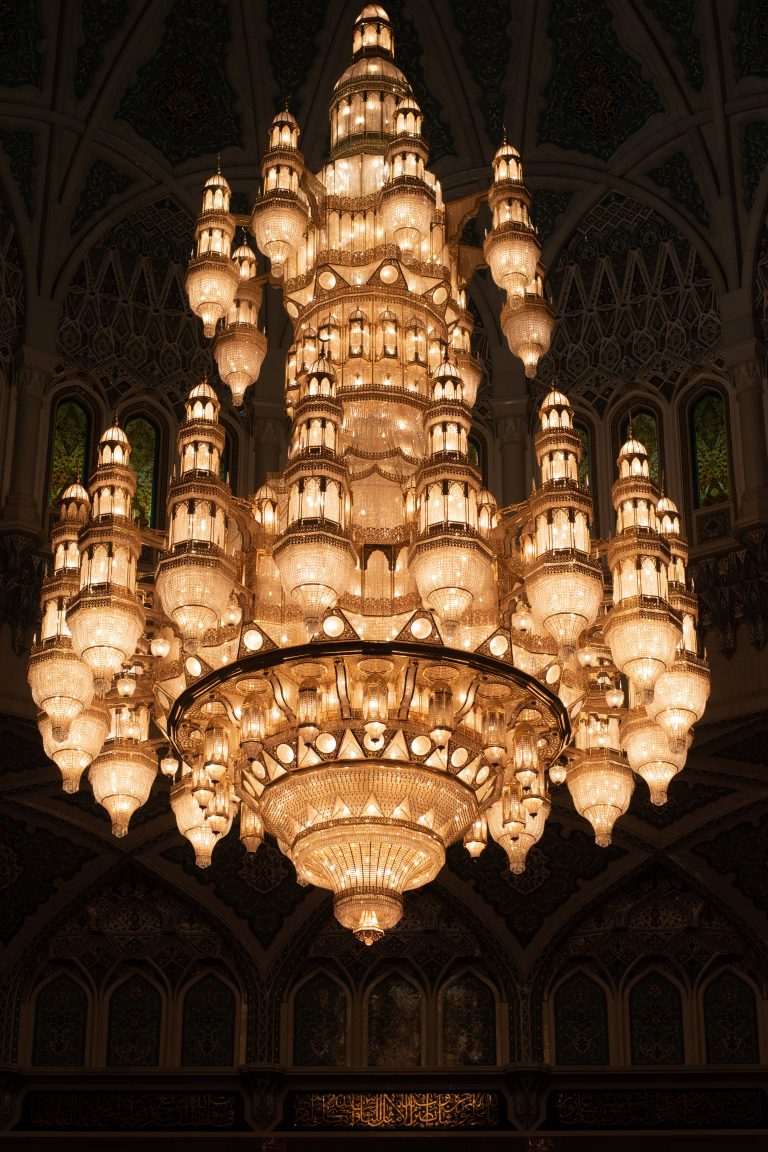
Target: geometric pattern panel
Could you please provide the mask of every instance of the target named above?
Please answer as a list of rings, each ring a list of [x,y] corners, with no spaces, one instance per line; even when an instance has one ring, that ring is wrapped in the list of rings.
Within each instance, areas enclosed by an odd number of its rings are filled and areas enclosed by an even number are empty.
[[[421,1065],[421,1046],[423,999],[421,992],[413,983],[396,971],[387,975],[374,986],[368,998],[368,1065],[376,1067],[386,1066],[411,1067]]]
[[[47,984],[36,998],[32,1064],[66,1067],[84,1065],[87,1015],[87,998],[82,986],[66,974],[60,974]]]
[[[88,251],[64,297],[57,347],[70,366],[88,373],[100,382],[110,403],[114,405],[127,389],[152,387],[175,404],[184,399],[191,383],[212,370],[211,352],[205,348],[199,322],[186,305],[184,281],[193,223],[183,209],[167,198],[141,208],[114,226]]]
[[[76,845],[64,837],[55,836],[44,828],[38,827],[33,830],[24,822],[0,815],[0,889],[3,911],[0,921],[0,939],[6,944],[36,908],[47,901],[54,893],[62,880],[69,880],[96,854],[90,849]]]
[[[294,1024],[293,1039],[293,1064],[301,1066],[339,1066],[347,1063],[347,996],[340,984],[321,971],[302,985],[295,995],[293,1007]]]
[[[768,870],[765,863],[768,858],[768,812],[759,819],[757,827],[750,823],[743,823],[723,831],[711,840],[697,844],[693,851],[704,858],[713,869],[732,880],[737,889],[753,901],[756,907],[768,912]]]
[[[548,282],[554,298],[558,321],[549,352],[539,365],[537,386],[544,391],[555,378],[560,388],[592,406],[601,415],[612,396],[630,382],[648,387],[669,399],[694,370],[714,366],[721,332],[713,285],[701,258],[679,231],[652,208],[612,191],[584,217],[549,274]]]
[[[696,14],[696,0],[644,0],[645,4],[660,23],[674,39],[679,58],[690,86],[697,91],[701,91],[704,79],[704,70],[701,55],[700,39],[692,33]]]
[[[522,945],[528,944],[549,916],[568,900],[582,883],[600,875],[615,861],[627,854],[615,844],[604,849],[596,848],[593,836],[577,828],[567,830],[550,819],[544,839],[532,848],[527,858],[525,871],[519,876],[510,872],[507,856],[499,846],[491,841],[478,859],[471,859],[462,846],[455,846],[448,851],[448,863],[451,870],[474,887],[477,892],[506,922],[508,928]]]
[[[716,977],[707,987],[703,996],[707,1062],[713,1064],[758,1063],[760,1059],[755,998],[750,987],[732,972],[726,971]]]
[[[652,83],[644,78],[639,64],[623,50],[613,29],[611,12],[604,0],[575,4],[570,0],[550,0],[547,33],[552,43],[553,67],[539,122],[539,143],[551,142],[567,149],[573,148],[607,161],[622,143],[642,126],[653,113],[662,111],[662,104]]]
[[[556,1060],[558,1064],[571,1065],[607,1065],[609,1061],[608,1026],[606,998],[602,987],[583,972],[577,972],[558,988],[555,997]]]
[[[162,1006],[159,990],[139,974],[133,974],[116,987],[110,999],[107,1050],[107,1065],[124,1067],[157,1066],[159,1062]]]
[[[24,323],[25,296],[21,254],[19,249],[14,225],[0,197],[0,363],[11,360],[20,341]]]
[[[442,1019],[442,1050],[441,1063],[448,1066],[491,1065],[497,1063],[496,1044],[496,1001],[492,991],[486,982],[470,972],[465,972],[443,987],[440,992],[439,1001]]]
[[[231,990],[225,983],[209,972],[195,982],[187,991],[184,998],[182,1032],[182,1066],[231,1066],[234,1060],[235,1014],[235,999]]]
[[[230,146],[242,147],[241,118],[235,107],[235,96],[227,75],[227,50],[232,38],[230,13],[221,0],[176,0],[167,14],[164,35],[154,57],[140,68],[133,85],[124,95],[116,116],[126,120],[139,135],[153,144],[168,162],[174,165],[197,156],[216,153]]]
[[[652,970],[632,987],[629,1000],[631,1043],[631,1058],[633,1064],[684,1064],[682,1014],[680,994],[675,986],[658,972]]]

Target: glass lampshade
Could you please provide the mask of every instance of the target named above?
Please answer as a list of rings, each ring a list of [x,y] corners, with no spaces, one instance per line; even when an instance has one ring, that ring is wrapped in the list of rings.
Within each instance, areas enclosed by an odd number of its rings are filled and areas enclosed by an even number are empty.
[[[210,338],[214,335],[217,322],[227,314],[232,305],[238,283],[238,272],[227,253],[210,252],[200,256],[193,257],[190,262],[185,285],[191,309],[203,322],[204,335]]]
[[[147,801],[157,770],[156,760],[153,752],[145,745],[132,740],[117,738],[109,741],[100,754],[90,765],[89,776],[96,801],[104,806],[111,818],[113,836],[125,837],[132,814]]]
[[[87,768],[99,753],[110,729],[110,712],[101,701],[95,700],[72,720],[66,736],[57,740],[50,718],[43,713],[37,718],[45,752],[56,764],[62,775],[63,790],[69,794],[77,791],[83,771]]]
[[[577,811],[589,821],[595,832],[595,842],[602,847],[610,846],[612,829],[617,819],[627,811],[634,786],[633,772],[620,755],[612,749],[595,750],[579,755],[568,769],[566,783]]]
[[[703,716],[710,689],[709,671],[705,662],[692,654],[683,651],[678,653],[673,663],[656,681],[653,699],[647,706],[648,712],[666,732],[673,747],[684,747],[689,730]]]
[[[34,701],[50,718],[54,736],[59,740],[64,739],[71,723],[91,702],[94,692],[94,681],[92,669],[77,656],[68,637],[60,636],[50,643],[36,647],[31,654],[28,669],[28,678]]]

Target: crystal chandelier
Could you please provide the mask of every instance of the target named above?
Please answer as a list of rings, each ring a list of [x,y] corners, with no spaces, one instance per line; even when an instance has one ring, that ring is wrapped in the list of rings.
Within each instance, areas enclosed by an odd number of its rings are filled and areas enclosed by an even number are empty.
[[[154,573],[137,570],[142,545],[157,541],[130,517],[136,481],[127,438],[116,422],[102,436],[88,492],[76,483],[64,492],[29,675],[45,747],[72,791],[84,770],[120,837],[160,771],[170,779],[172,809],[202,868],[235,823],[246,851],[255,852],[268,832],[295,866],[298,880],[331,890],[337,919],[369,945],[400,920],[404,893],[434,879],[458,839],[476,857],[491,836],[502,846],[515,873],[545,830],[552,787],[564,784],[602,846],[629,804],[636,776],[647,782],[653,803],[663,803],[707,701],[709,672],[696,647],[696,599],[686,587],[686,547],[676,506],[652,484],[646,451],[631,435],[620,451],[613,496],[618,526],[607,550],[593,539],[591,496],[579,480],[581,446],[567,397],[554,388],[542,402],[535,446],[540,485],[524,505],[500,511],[468,454],[472,409],[483,369],[471,351],[472,324],[436,178],[428,171],[420,108],[394,60],[393,30],[383,9],[370,4],[355,22],[353,62],[335,85],[330,106],[331,156],[317,176],[305,171],[295,119],[285,110],[272,122],[252,221],[231,214],[229,185],[219,171],[206,183],[187,282],[190,304],[212,338],[219,371],[237,405],[258,375],[267,346],[257,321],[262,283],[246,236],[234,248],[238,225],[251,232],[279,282],[296,337],[286,362],[286,405],[292,426],[287,466],[248,500],[236,499],[220,476],[224,437],[216,393],[206,381],[191,388],[178,438],[178,464],[168,490],[166,539]],[[505,294],[502,328],[529,376],[548,345],[554,316],[543,294],[540,252],[519,154],[505,141],[494,158],[485,259]]]

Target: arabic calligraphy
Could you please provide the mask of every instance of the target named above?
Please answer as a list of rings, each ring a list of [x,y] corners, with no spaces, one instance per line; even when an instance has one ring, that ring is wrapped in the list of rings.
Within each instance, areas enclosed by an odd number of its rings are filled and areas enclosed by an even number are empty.
[[[492,1128],[497,1126],[500,1118],[497,1093],[421,1093],[298,1093],[294,1098],[294,1122],[296,1127],[405,1129],[414,1128]]]

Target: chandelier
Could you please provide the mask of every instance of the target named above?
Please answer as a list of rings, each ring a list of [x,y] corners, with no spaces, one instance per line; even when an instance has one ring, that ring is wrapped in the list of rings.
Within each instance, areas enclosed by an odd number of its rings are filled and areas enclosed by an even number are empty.
[[[500,510],[468,453],[473,407],[483,372],[471,346],[472,321],[437,179],[428,170],[421,111],[394,60],[393,28],[382,8],[369,4],[354,22],[353,61],[334,87],[330,108],[330,159],[316,176],[304,167],[297,123],[287,110],[272,121],[252,220],[230,213],[230,187],[219,171],[205,185],[186,288],[236,405],[259,374],[267,344],[258,324],[262,280],[248,239],[234,247],[238,224],[246,225],[270,265],[296,333],[287,361],[285,395],[291,430],[287,466],[248,499],[236,499],[220,477],[224,439],[216,393],[206,381],[192,387],[178,436],[178,465],[168,489],[166,538],[154,573],[139,566],[142,544],[154,542],[130,516],[136,483],[128,438],[116,422],[103,433],[91,484],[67,487],[51,538],[53,565],[42,592],[42,624],[28,667],[44,745],[72,792],[85,772],[118,837],[149,794],[158,769],[170,779],[171,807],[202,868],[234,823],[248,853],[269,833],[295,866],[298,881],[331,890],[337,919],[369,945],[401,919],[404,893],[434,879],[458,839],[474,857],[494,837],[518,873],[547,824],[551,788],[566,784],[578,812],[592,824],[597,844],[606,846],[640,776],[658,805],[685,760],[693,726],[703,713],[709,689],[707,664],[697,653],[697,605],[685,582],[687,553],[676,506],[652,482],[646,449],[630,435],[621,449],[613,492],[617,528],[607,548],[593,539],[591,496],[579,479],[581,445],[568,399],[555,388],[542,401],[535,443],[540,485],[524,504]],[[505,141],[494,156],[484,260],[507,299],[500,320],[511,349],[533,377],[553,326],[519,153]]]

